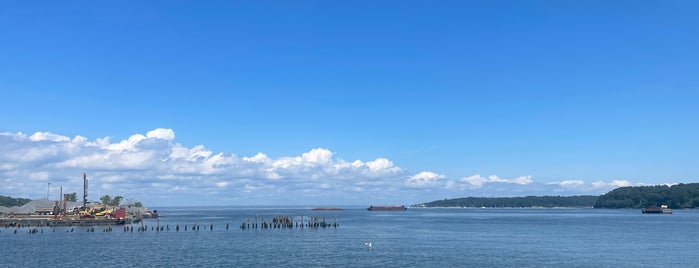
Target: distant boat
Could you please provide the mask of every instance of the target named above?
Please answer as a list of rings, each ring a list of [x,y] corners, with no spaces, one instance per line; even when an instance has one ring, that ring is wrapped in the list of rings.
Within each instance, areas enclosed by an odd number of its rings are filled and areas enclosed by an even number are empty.
[[[150,211],[149,209],[146,209],[142,211],[140,216],[144,219],[152,219],[159,218],[159,215],[157,210]]]
[[[312,209],[314,211],[329,211],[340,210],[344,210],[343,208],[331,207],[317,207]]]
[[[402,206],[371,206],[367,208],[367,210],[372,211],[404,211],[408,209],[406,207],[401,205]]]
[[[672,210],[670,207],[669,209],[667,205],[663,205],[660,207],[650,207],[642,208],[642,213],[647,214],[672,214]]]

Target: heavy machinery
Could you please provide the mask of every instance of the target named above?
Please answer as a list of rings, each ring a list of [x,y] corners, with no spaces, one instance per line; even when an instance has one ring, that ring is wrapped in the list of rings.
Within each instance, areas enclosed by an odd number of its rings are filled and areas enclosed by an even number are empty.
[[[81,218],[91,218],[100,217],[111,216],[113,212],[113,209],[106,205],[96,204],[86,208],[85,208],[79,211],[79,214]]]

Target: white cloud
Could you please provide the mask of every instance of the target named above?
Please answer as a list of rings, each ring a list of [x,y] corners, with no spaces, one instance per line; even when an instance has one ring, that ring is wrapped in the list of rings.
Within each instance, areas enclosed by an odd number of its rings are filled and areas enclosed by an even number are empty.
[[[249,184],[245,184],[243,188],[243,192],[250,193],[260,190],[269,189],[274,187],[272,186],[264,185],[260,185],[256,186]]]
[[[533,182],[532,177],[530,176],[521,176],[512,180],[512,183],[523,185],[529,184]]]
[[[326,149],[321,148],[317,148],[302,154],[302,161],[308,163],[315,163],[322,164],[330,162],[333,154],[332,152]]]
[[[629,186],[633,185],[629,181],[625,180],[613,180],[612,182],[608,182],[598,181],[592,183],[592,187],[597,188],[622,187]]]
[[[163,139],[164,140],[170,141],[174,140],[175,136],[174,130],[170,129],[159,128],[151,131],[147,132],[146,137],[149,138]]]
[[[551,182],[535,182],[531,176],[504,178],[493,175],[485,177],[478,174],[455,180],[444,175],[429,171],[410,173],[387,158],[345,161],[327,148],[313,148],[295,155],[272,158],[262,152],[249,156],[238,156],[232,153],[215,152],[202,145],[187,147],[175,142],[175,133],[172,129],[159,128],[121,140],[113,140],[109,137],[91,139],[81,136],[69,137],[49,132],[38,132],[31,135],[20,133],[0,133],[0,183],[0,191],[5,195],[33,198],[46,197],[46,182],[51,182],[51,188],[63,186],[66,193],[82,191],[82,172],[88,172],[90,194],[89,199],[94,200],[103,194],[118,195],[143,201],[156,200],[166,204],[211,204],[221,200],[244,204],[283,203],[290,201],[307,204],[318,204],[321,199],[328,203],[349,202],[356,204],[382,203],[394,205],[396,200],[410,200],[415,203],[454,197],[477,196],[496,196],[600,194],[618,187],[632,185],[629,181],[623,180],[586,182],[581,180],[562,180]]]
[[[441,179],[445,178],[445,176],[432,172],[426,171],[424,171],[409,177],[406,181],[406,184],[410,186],[434,186],[436,185],[438,180]]]
[[[29,179],[34,180],[40,181],[44,181],[49,179],[49,173],[47,172],[33,172],[28,174]]]
[[[614,180],[609,184],[612,186],[618,187],[622,187],[631,186],[631,183],[629,181],[625,180]]]
[[[35,133],[29,137],[29,140],[34,141],[46,141],[61,142],[70,141],[70,138],[65,136],[54,134],[50,132],[37,132]]]
[[[224,188],[228,186],[229,184],[230,186],[230,182],[225,182],[226,181],[222,182],[216,182],[216,186],[220,188]]]
[[[296,156],[272,158],[261,152],[253,156],[238,157],[234,154],[216,153],[201,145],[187,147],[175,142],[175,132],[170,129],[159,128],[140,134],[134,134],[126,139],[113,141],[108,136],[91,140],[82,136],[69,137],[47,132],[37,132],[30,136],[20,133],[0,133],[0,180],[11,181],[0,186],[0,191],[5,190],[9,194],[25,196],[29,193],[39,196],[45,195],[46,182],[66,186],[66,192],[81,192],[82,183],[81,176],[84,171],[88,173],[92,199],[102,194],[117,194],[136,199],[154,196],[154,192],[164,196],[172,192],[189,191],[193,194],[207,195],[218,189],[226,188],[226,192],[221,192],[218,197],[251,194],[263,194],[272,195],[280,193],[301,193],[305,190],[314,189],[327,192],[328,196],[361,190],[367,193],[384,194],[407,174],[385,157],[368,161],[356,160],[349,162],[336,157],[334,152],[324,148],[313,148]]]
[[[477,188],[481,187],[483,184],[487,182],[487,179],[483,178],[480,174],[477,174],[472,176],[463,178],[459,181],[467,183]]]
[[[271,163],[271,159],[261,152],[252,157],[243,157],[243,161],[257,163],[261,163],[266,164]]]
[[[459,181],[469,184],[471,188],[481,188],[484,184],[493,183],[498,183],[513,184],[524,185],[531,184],[533,181],[531,176],[522,176],[511,179],[506,179],[500,178],[496,175],[492,175],[487,178],[482,177],[480,174],[477,174],[472,176],[460,179],[462,180]]]
[[[387,159],[383,158],[381,158],[365,164],[369,167],[370,171],[376,171],[389,170],[393,167],[393,163]]]
[[[576,188],[584,185],[585,184],[584,181],[580,180],[567,180],[563,181],[559,181],[561,182],[555,181],[557,182],[550,182],[546,184],[554,185],[557,185],[566,188]]]

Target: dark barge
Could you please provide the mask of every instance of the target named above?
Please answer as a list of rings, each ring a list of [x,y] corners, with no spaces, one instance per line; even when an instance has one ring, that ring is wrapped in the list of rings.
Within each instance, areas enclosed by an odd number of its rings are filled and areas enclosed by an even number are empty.
[[[404,211],[408,209],[404,206],[402,205],[400,206],[371,206],[366,209],[369,211]]]
[[[661,207],[650,207],[642,208],[642,213],[645,214],[672,214],[672,209],[670,208],[666,205],[662,205]]]

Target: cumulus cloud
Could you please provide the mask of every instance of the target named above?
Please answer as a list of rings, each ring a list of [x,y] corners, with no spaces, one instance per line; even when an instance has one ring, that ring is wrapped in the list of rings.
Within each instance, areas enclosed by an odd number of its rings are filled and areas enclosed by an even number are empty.
[[[446,188],[461,193],[459,196],[516,196],[539,195],[561,195],[565,196],[576,195],[599,195],[619,187],[632,185],[629,181],[623,180],[615,180],[607,182],[601,181],[587,182],[583,180],[564,180],[545,182],[536,182],[532,176],[523,176],[507,179],[493,175],[486,177],[477,174],[457,180],[451,180],[446,183]]]
[[[625,180],[614,180],[610,182],[597,181],[592,183],[593,188],[607,188],[611,186],[612,187],[622,187],[629,186],[633,185],[629,181]]]
[[[445,178],[445,176],[432,172],[426,171],[424,171],[409,177],[406,181],[406,184],[410,186],[433,186],[437,185],[439,179],[441,179]]]
[[[433,171],[410,172],[386,158],[346,161],[327,148],[313,148],[295,155],[272,158],[262,152],[249,156],[239,156],[233,153],[215,152],[202,145],[188,147],[176,142],[176,134],[172,129],[158,128],[142,134],[134,134],[125,139],[113,141],[111,137],[91,139],[81,136],[69,137],[49,132],[39,132],[29,135],[21,133],[0,133],[0,189],[1,195],[35,198],[46,197],[47,182],[54,187],[63,186],[66,193],[82,191],[82,173],[87,171],[90,184],[89,199],[96,200],[103,194],[120,195],[142,201],[155,200],[167,204],[211,204],[223,200],[236,204],[273,204],[286,203],[319,204],[318,199],[328,203],[349,202],[355,204],[368,204],[373,203],[394,204],[394,200],[409,200],[416,203],[451,197],[480,196],[496,196],[600,194],[618,187],[631,185],[630,181],[622,180],[586,182],[582,180],[562,180],[551,182],[535,182],[531,175],[505,178],[494,175],[485,177],[478,174],[454,180]]]
[[[51,133],[52,132],[37,132],[35,133],[29,137],[29,140],[34,141],[46,141],[63,142],[71,140],[68,137]]]
[[[476,188],[482,187],[483,184],[487,182],[487,179],[478,174],[472,176],[463,178],[460,181],[471,185],[472,186]]]
[[[149,138],[153,138],[165,140],[170,141],[174,140],[175,136],[175,132],[171,129],[157,128],[159,129],[152,130],[148,132],[147,131],[146,137]]]
[[[472,176],[463,178],[459,181],[466,183],[472,187],[470,188],[481,188],[484,184],[493,183],[500,183],[511,184],[526,185],[532,183],[533,181],[531,176],[522,176],[511,179],[504,179],[499,177],[495,175],[492,175],[487,178],[482,177],[480,174],[477,174]]]
[[[296,156],[272,158],[261,152],[255,155],[240,157],[234,154],[216,153],[201,145],[187,147],[175,142],[175,132],[170,129],[158,128],[142,134],[135,134],[123,140],[113,141],[109,136],[90,140],[81,136],[69,137],[48,132],[38,132],[28,136],[21,133],[0,133],[0,180],[8,181],[0,189],[9,194],[25,196],[35,193],[45,193],[46,182],[68,186],[66,190],[78,192],[82,188],[81,174],[86,171],[90,179],[90,189],[98,194],[117,194],[137,198],[126,193],[113,193],[106,190],[128,192],[134,195],[151,196],[153,192],[164,193],[191,193],[221,197],[226,195],[265,194],[270,197],[283,193],[302,193],[307,190],[324,191],[330,196],[345,192],[384,192],[410,174],[386,158],[377,158],[369,161],[357,160],[349,162],[335,156],[334,152],[324,148],[313,148]],[[427,182],[435,178],[422,178]]]
[[[575,188],[584,185],[584,181],[580,180],[567,180],[563,181],[560,181],[550,182],[546,184],[553,185],[557,185],[566,188]]]

